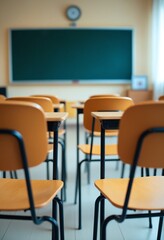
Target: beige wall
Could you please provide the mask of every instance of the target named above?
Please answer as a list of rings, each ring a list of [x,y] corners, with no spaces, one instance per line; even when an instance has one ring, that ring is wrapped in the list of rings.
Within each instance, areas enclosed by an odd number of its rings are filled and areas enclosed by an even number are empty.
[[[119,85],[110,84],[102,85],[63,85],[58,84],[44,85],[14,85],[9,83],[8,46],[8,29],[21,27],[25,28],[60,27],[69,27],[70,23],[65,16],[65,9],[70,4],[76,4],[82,9],[82,15],[77,23],[77,27],[131,27],[135,30],[134,61],[134,75],[147,75],[149,80],[149,87],[151,87],[151,8],[152,0],[70,0],[0,0],[0,86],[7,86],[9,96],[20,95],[25,95],[44,92],[58,95],[58,96],[69,100],[84,99],[92,94],[98,93],[117,92],[122,95],[126,94],[126,90],[130,88],[129,84]]]

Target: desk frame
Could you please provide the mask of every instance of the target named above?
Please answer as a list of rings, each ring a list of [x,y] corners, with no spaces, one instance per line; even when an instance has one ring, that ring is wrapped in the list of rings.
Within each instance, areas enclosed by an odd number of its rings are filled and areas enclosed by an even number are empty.
[[[50,113],[45,113],[45,117],[46,117],[48,131],[53,131],[54,138],[53,141],[53,180],[59,179],[58,178],[58,130],[60,125],[67,117],[68,113],[64,113],[48,112]],[[52,203],[52,211],[54,215],[53,215],[56,220],[57,218],[57,204],[54,200]]]
[[[122,116],[122,112],[106,112],[104,113],[107,114],[109,113],[109,118],[107,115],[103,117],[103,112],[94,112],[93,111],[92,116],[100,121],[101,127],[101,151],[100,174],[100,178],[103,179],[105,178],[105,130],[115,130],[119,128],[119,124],[121,116]],[[103,198],[101,202],[100,217],[100,226],[102,226],[102,222],[103,224],[105,213],[104,215],[105,209],[105,202]],[[110,117],[111,113],[112,115],[112,117]],[[100,234],[101,236],[101,231]]]

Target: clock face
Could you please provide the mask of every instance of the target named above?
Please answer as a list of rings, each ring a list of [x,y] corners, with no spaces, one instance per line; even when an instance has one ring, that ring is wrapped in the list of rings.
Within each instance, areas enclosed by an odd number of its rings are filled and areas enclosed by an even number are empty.
[[[66,11],[66,15],[69,20],[74,20],[72,21],[79,19],[81,15],[81,11],[80,8],[74,5],[72,5],[68,7]]]

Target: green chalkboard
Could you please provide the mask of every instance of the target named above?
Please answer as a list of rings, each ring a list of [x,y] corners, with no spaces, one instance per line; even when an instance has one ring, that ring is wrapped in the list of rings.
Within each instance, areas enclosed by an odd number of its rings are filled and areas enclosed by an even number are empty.
[[[10,66],[11,82],[19,82],[23,81],[27,82],[52,81],[50,82],[61,81],[90,81],[94,82],[97,81],[101,82],[105,80],[109,82],[114,80],[116,82],[120,80],[125,81],[130,81],[132,77],[133,67],[133,29],[106,29],[75,28],[56,28],[54,29],[14,29],[10,30]]]

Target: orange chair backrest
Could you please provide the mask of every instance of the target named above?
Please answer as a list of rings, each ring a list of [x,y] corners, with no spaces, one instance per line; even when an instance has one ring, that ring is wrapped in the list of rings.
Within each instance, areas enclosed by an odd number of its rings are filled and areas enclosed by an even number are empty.
[[[53,105],[52,101],[48,98],[44,97],[10,97],[12,98],[7,98],[7,102],[9,100],[19,101],[23,101],[36,103],[40,105],[46,113],[47,112],[53,112]]]
[[[60,101],[56,96],[52,95],[47,95],[41,94],[43,95],[39,94],[37,95],[31,95],[34,97],[45,97],[51,99],[51,100],[53,103],[54,104],[59,104],[60,102]]]
[[[118,153],[122,161],[129,164],[132,164],[137,144],[138,139],[142,132],[150,128],[157,127],[164,127],[164,102],[160,101],[150,101],[135,105],[127,109],[124,113],[121,119],[119,127],[118,146]],[[143,146],[139,160],[138,165],[144,167],[151,168],[164,168],[164,134],[159,133],[157,134],[153,133],[146,137]]]
[[[4,95],[0,94],[0,102],[2,102],[6,100],[6,97]]]
[[[94,98],[105,97],[117,97],[120,95],[118,94],[99,94],[95,95],[91,95],[90,98]]]
[[[47,134],[47,125],[44,113],[42,109],[38,104],[32,103],[23,102],[15,101],[4,101],[4,103],[0,103],[0,130],[5,129],[11,129],[20,132],[23,137],[24,142],[28,161],[28,166],[31,167],[38,165],[46,159],[48,149]],[[0,134],[0,171],[7,171],[21,169],[23,168],[19,150],[18,143],[15,138],[10,135]]]
[[[106,97],[102,98],[102,97],[100,98],[90,98],[85,102],[84,107],[84,126],[86,130],[91,131],[92,129],[92,119],[91,112],[98,111],[123,111],[127,109],[129,107],[134,104],[132,99],[127,97]],[[94,131],[100,131],[100,123],[97,119],[95,122],[95,126]]]

